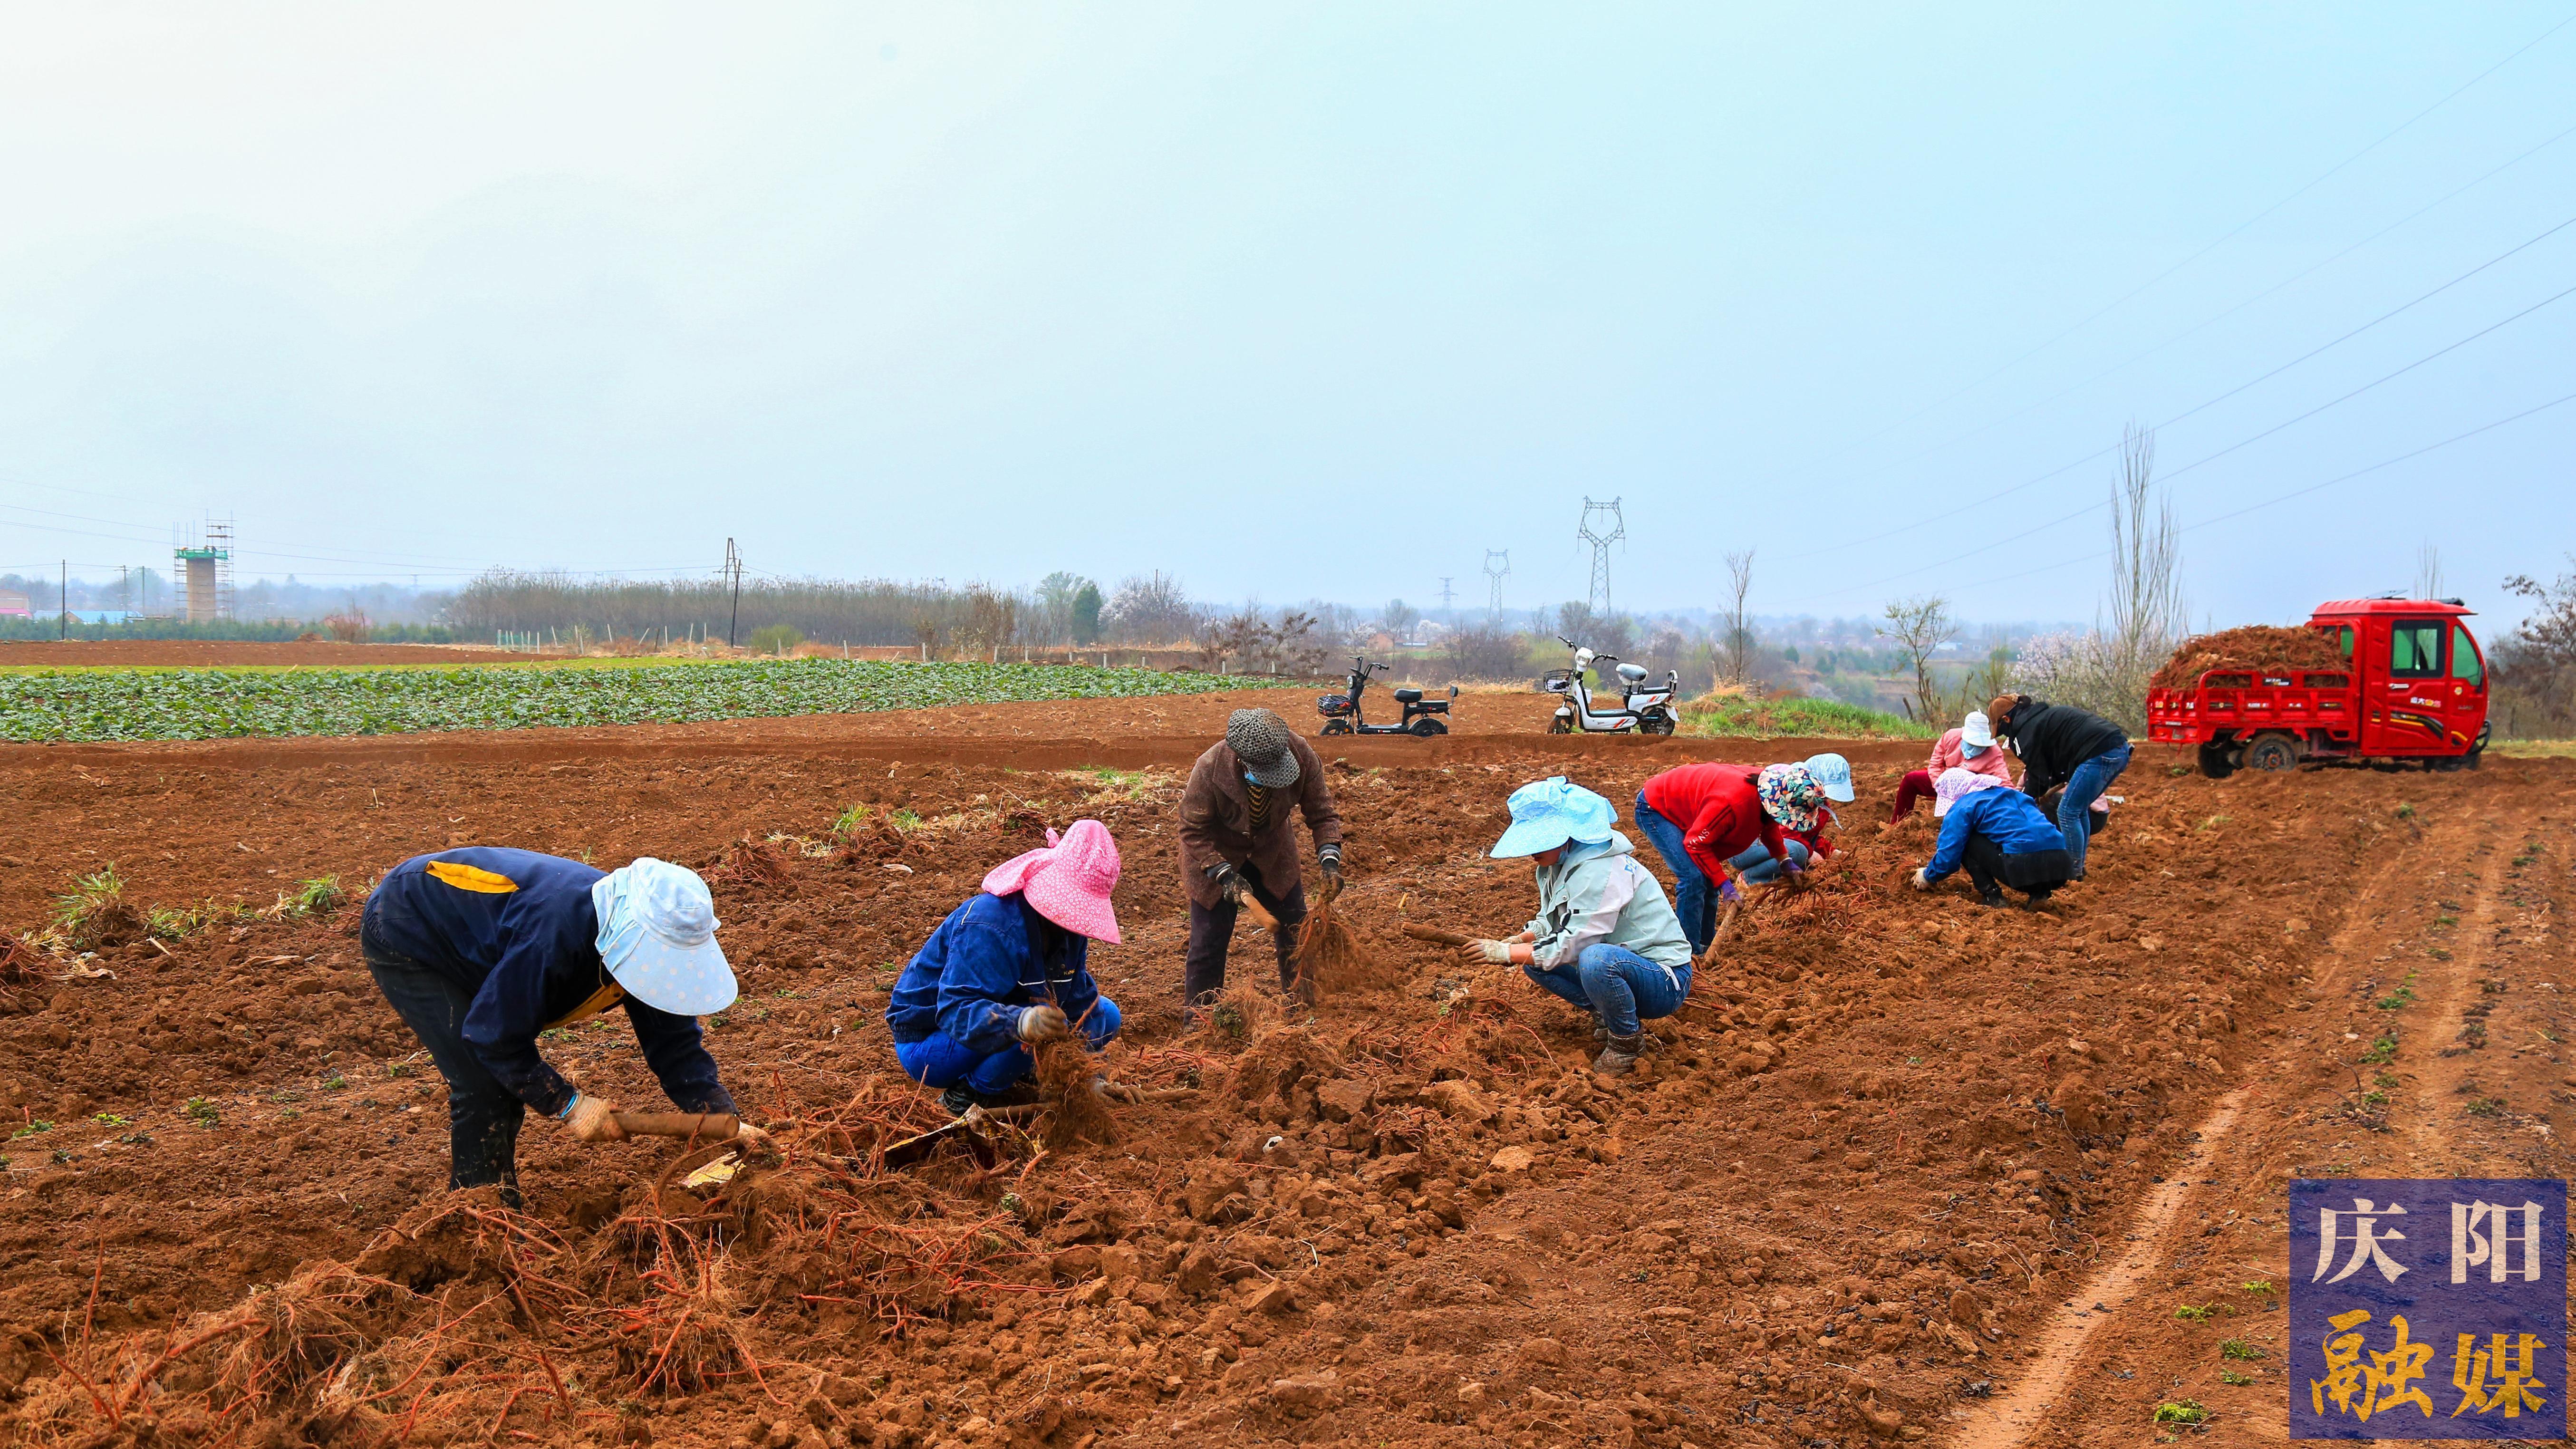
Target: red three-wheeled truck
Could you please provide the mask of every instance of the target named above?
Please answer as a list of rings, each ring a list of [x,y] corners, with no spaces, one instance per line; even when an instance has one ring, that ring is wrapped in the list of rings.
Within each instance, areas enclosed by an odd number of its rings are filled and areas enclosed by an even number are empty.
[[[2151,690],[2147,699],[2151,740],[2196,745],[2202,773],[2221,779],[2239,768],[2287,770],[2304,760],[2347,758],[2423,761],[2427,769],[2475,769],[2488,740],[2488,680],[2480,648],[2464,621],[2471,613],[2459,599],[2431,600],[2390,597],[2329,602],[2316,608],[2307,626],[2333,637],[2346,661],[2344,668],[2212,669],[2188,687]]]

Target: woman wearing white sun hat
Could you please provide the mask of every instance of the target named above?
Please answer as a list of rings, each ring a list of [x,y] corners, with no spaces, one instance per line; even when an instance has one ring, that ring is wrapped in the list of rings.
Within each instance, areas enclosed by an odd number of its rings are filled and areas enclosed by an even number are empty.
[[[360,948],[379,989],[425,1047],[449,1086],[452,1188],[500,1184],[505,1200],[516,1202],[515,1145],[527,1106],[562,1120],[575,1140],[594,1142],[622,1138],[610,1100],[575,1089],[537,1051],[538,1035],[622,1006],[647,1061],[674,1104],[687,1112],[737,1113],[706,1048],[696,1018],[722,1010],[736,999],[737,983],[713,935],[718,924],[704,880],[686,868],[646,856],[610,873],[574,860],[518,849],[472,846],[414,857],[389,871],[368,898]],[[746,1122],[743,1136],[762,1135]]]
[[[1998,747],[1987,713],[1973,710],[1965,715],[1960,726],[1947,730],[1934,745],[1925,768],[1911,771],[1901,778],[1889,823],[1903,821],[1919,801],[1934,798],[1937,779],[1947,770],[1963,768],[2010,786],[2014,782],[2007,753]]]

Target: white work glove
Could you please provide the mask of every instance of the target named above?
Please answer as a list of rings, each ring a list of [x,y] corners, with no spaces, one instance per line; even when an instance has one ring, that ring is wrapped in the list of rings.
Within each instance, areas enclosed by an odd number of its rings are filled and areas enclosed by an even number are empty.
[[[565,1122],[570,1135],[576,1140],[588,1143],[623,1140],[627,1135],[614,1119],[616,1108],[614,1102],[588,1094],[578,1092],[559,1115]]]
[[[770,1134],[748,1121],[738,1118],[737,1128],[732,1140],[751,1146],[760,1146],[768,1144],[771,1139]]]
[[[1458,949],[1461,957],[1471,962],[1497,966],[1513,964],[1514,957],[1512,943],[1490,939],[1475,939],[1464,943]]]
[[[1033,1044],[1062,1038],[1069,1034],[1070,1028],[1064,1012],[1054,1004],[1042,1004],[1023,1009],[1019,1014],[1016,1031],[1021,1041]]]
[[[1915,891],[1928,891],[1931,887],[1932,883],[1923,868],[1919,868],[1909,876],[1909,884]]]

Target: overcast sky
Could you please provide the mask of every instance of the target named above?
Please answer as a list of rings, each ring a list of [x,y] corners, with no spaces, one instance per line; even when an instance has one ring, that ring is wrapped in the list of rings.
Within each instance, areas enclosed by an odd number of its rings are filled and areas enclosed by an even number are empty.
[[[2558,572],[2576,541],[2576,401],[2504,422],[2576,392],[2575,295],[2576,181],[2576,32],[2561,0],[2535,4],[1761,7],[1462,5],[8,6],[0,30],[0,569],[166,564],[173,522],[234,514],[252,573],[455,582],[483,565],[710,572],[733,535],[754,572],[1029,581],[1061,567],[1104,579],[1162,567],[1211,600],[1436,601],[1442,574],[1480,601],[1485,549],[1510,549],[1513,607],[1583,596],[1582,499],[1625,500],[1613,602],[1629,609],[1713,604],[1726,550],[1757,548],[1756,610],[1854,614],[1934,591],[1978,619],[2090,616],[2122,424],[2156,424],[2196,618],[2292,621],[2318,600],[2409,587],[2426,544],[2471,606],[2514,618],[2502,575]]]

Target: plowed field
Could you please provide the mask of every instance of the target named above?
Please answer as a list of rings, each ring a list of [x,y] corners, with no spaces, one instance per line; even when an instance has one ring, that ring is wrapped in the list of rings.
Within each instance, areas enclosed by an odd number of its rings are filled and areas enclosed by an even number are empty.
[[[1401,936],[1404,921],[1507,933],[1530,911],[1527,872],[1484,859],[1512,785],[1562,770],[1627,804],[1648,773],[1688,758],[1799,759],[1812,742],[1549,740],[1536,697],[1469,697],[1453,738],[1320,741],[1353,840],[1344,913],[1369,953],[1371,984],[1290,1017],[1250,999],[1228,1025],[1183,1035],[1173,808],[1185,768],[1241,700],[1207,696],[631,729],[0,751],[0,926],[32,929],[73,876],[115,861],[132,903],[216,920],[179,938],[33,961],[0,1004],[0,1105],[17,1128],[0,1205],[0,1434],[39,1443],[1138,1444],[2139,1444],[2160,1400],[2204,1402],[2220,1442],[2282,1438],[2280,1307],[2283,1183],[2296,1174],[2563,1176],[2570,972],[2564,929],[2576,765],[2498,759],[2467,775],[2330,770],[2207,781],[2142,748],[2084,882],[2037,914],[1900,889],[1932,828],[1874,824],[1920,745],[1861,746],[1844,856],[1803,893],[1756,901],[1636,1079],[1593,1080],[1589,1032],[1535,989]],[[781,1159],[690,1190],[678,1143],[581,1147],[534,1123],[521,1143],[526,1213],[444,1185],[443,1089],[359,963],[354,905],[314,915],[230,913],[327,873],[353,888],[415,851],[473,841],[619,861],[650,852],[708,871],[745,993],[708,1036],[729,1083],[778,1138]],[[1006,1132],[986,1164],[957,1149],[890,1171],[876,1150],[940,1115],[895,1073],[880,1014],[896,967],[992,863],[1087,814],[1120,838],[1125,945],[1093,959],[1128,1020],[1110,1075],[1183,1096],[1116,1110],[1116,1140],[1045,1151]],[[653,1106],[652,1079],[615,1026],[575,1029],[545,1049],[585,1089]],[[1235,974],[1257,982],[1267,952],[1245,927]],[[2226,1338],[2271,1346],[2268,1359],[2221,1361]],[[862,803],[870,825],[836,840],[833,820]]]

